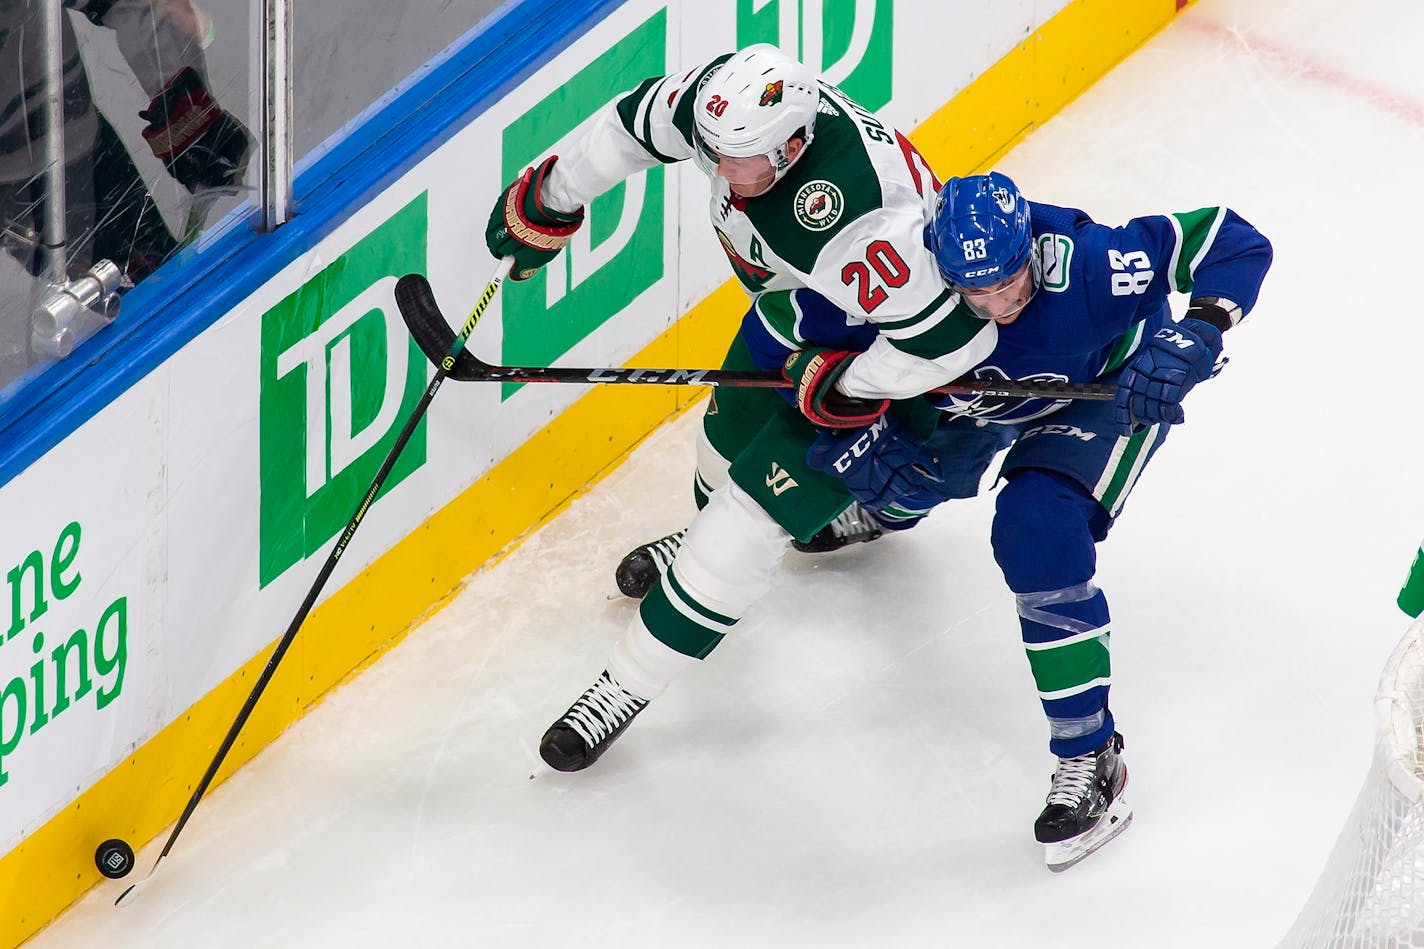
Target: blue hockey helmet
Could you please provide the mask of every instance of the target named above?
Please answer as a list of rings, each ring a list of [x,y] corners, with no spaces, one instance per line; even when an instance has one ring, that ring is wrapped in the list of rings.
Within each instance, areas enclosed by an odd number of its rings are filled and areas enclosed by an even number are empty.
[[[931,248],[943,277],[954,289],[974,291],[994,286],[1015,275],[1033,256],[1030,207],[1010,178],[997,171],[982,175],[949,178],[939,192],[931,234]]]

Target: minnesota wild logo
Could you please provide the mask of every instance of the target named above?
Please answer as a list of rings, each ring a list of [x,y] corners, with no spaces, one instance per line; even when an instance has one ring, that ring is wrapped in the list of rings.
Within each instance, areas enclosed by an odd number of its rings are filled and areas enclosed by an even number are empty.
[[[835,225],[842,215],[845,203],[844,197],[838,186],[822,178],[805,183],[798,191],[794,199],[794,212],[797,219],[806,229],[817,232],[826,230]]]
[[[760,291],[775,276],[774,272],[745,258],[737,251],[729,238],[718,229],[714,229],[735,272],[746,288],[751,291]]]
[[[780,103],[783,97],[783,81],[779,80],[773,83],[768,82],[761,96],[759,103],[760,107],[768,107]]]

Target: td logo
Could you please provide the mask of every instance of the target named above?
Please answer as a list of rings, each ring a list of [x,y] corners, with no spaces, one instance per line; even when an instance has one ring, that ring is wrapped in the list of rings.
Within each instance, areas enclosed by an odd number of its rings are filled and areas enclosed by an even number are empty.
[[[426,361],[403,324],[393,298],[397,277],[409,272],[426,273],[427,199],[424,193],[388,219],[312,279],[263,315],[261,328],[259,584],[264,587],[290,567],[325,546],[345,527],[427,384]],[[383,495],[425,462],[427,430],[422,420],[383,487]]]
[[[660,165],[630,177],[590,203],[585,222],[559,256],[527,281],[506,284],[502,297],[503,359],[513,365],[548,365],[629,304],[664,275],[664,172]],[[502,182],[512,181],[544,153],[560,154],[562,141],[609,100],[642,79],[666,74],[667,10],[661,9],[507,127],[502,138]],[[505,384],[505,397],[518,387]]]
[[[874,111],[885,106],[892,97],[893,0],[737,0],[737,48],[760,42],[771,43],[794,55],[867,109]]]

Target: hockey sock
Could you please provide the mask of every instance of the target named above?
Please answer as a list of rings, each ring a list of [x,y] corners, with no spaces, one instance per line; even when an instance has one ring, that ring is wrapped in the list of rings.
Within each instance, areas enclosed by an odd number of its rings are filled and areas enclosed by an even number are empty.
[[[643,598],[634,627],[641,626],[651,637],[678,654],[698,660],[709,654],[753,602],[769,590],[791,538],[747,493],[733,483],[714,493],[688,528],[675,561]],[[629,646],[629,659],[639,656]]]
[[[608,672],[627,691],[646,700],[656,698],[678,674],[698,662],[697,658],[679,652],[655,638],[640,619],[636,617],[613,646],[608,664]]]
[[[1016,597],[1023,640],[1041,702],[1050,725],[1050,748],[1058,757],[1071,757],[1091,751],[1113,734],[1114,723],[1107,704],[1111,678],[1109,647],[1110,619],[1106,599],[1092,582],[1095,571],[1095,541],[1105,535],[1109,520],[1105,510],[1084,488],[1065,476],[1038,468],[1016,472],[999,496],[992,533],[995,557]]]
[[[1091,582],[1069,588],[1020,594],[1016,597],[1024,645],[1043,708],[1050,725],[1050,750],[1060,758],[1074,757],[1095,749],[1113,732],[1114,723],[1106,702],[1111,681],[1109,645],[1110,623],[1105,597]]]

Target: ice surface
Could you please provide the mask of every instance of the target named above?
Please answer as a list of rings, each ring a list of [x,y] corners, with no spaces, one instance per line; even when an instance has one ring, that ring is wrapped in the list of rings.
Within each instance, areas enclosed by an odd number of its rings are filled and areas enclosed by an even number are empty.
[[[1030,834],[1053,766],[1009,596],[989,555],[990,496],[942,509],[916,532],[818,558],[792,554],[780,585],[704,665],[676,682],[590,772],[564,776],[542,767],[535,750],[542,731],[591,682],[634,606],[616,595],[610,573],[623,551],[686,522],[695,416],[661,430],[623,467],[498,565],[474,576],[461,596],[204,802],[158,877],[131,909],[110,906],[121,884],[107,882],[33,943],[37,947],[443,946],[908,947],[1269,947],[1284,934],[1317,876],[1369,764],[1371,698],[1379,670],[1406,623],[1392,599],[1424,531],[1419,371],[1424,331],[1413,280],[1423,207],[1424,77],[1418,66],[1424,6],[1402,0],[1205,0],[1003,160],[1028,196],[1087,209],[1103,222],[1226,202],[1270,236],[1277,258],[1256,313],[1228,337],[1229,368],[1189,397],[1188,416],[1146,473],[1099,559],[1114,618],[1114,709],[1126,738],[1136,819],[1128,832],[1069,873],[1050,875]]]

